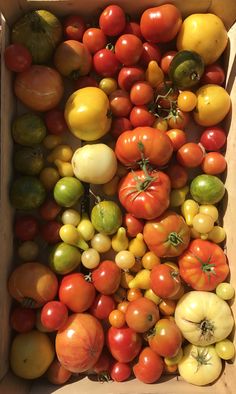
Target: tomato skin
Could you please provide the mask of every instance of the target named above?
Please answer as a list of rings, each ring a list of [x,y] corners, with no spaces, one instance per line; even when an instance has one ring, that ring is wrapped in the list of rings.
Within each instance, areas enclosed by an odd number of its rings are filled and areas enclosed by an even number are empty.
[[[207,153],[204,158],[201,165],[202,169],[206,174],[215,175],[221,174],[226,169],[227,163],[223,155],[218,152],[209,152],[211,153]]]
[[[112,121],[111,129],[110,132],[112,136],[116,139],[125,131],[132,129],[132,125],[129,119],[125,117],[117,117],[119,118],[114,118]]]
[[[98,74],[104,77],[114,77],[120,69],[121,65],[119,61],[116,56],[111,50],[105,48],[96,52],[93,57],[93,67],[97,74]]]
[[[200,81],[202,85],[208,84],[212,84],[223,85],[223,84],[225,80],[225,74],[224,70],[219,64],[215,63],[211,64],[206,66],[203,74]]]
[[[141,67],[135,66],[131,66],[133,67],[122,67],[118,75],[118,84],[121,89],[128,91],[130,91],[130,90],[134,83],[140,81],[144,81],[145,79],[145,75],[144,71]]]
[[[61,211],[61,207],[52,199],[48,199],[42,204],[39,210],[39,213],[42,219],[47,221],[54,220],[60,212]]]
[[[178,292],[180,288],[180,284],[181,284],[179,275],[178,271],[167,265],[161,264],[154,266],[151,271],[150,282],[151,280],[151,288],[155,294],[162,298],[169,298],[175,296]]]
[[[102,294],[109,295],[115,293],[118,289],[120,284],[121,276],[121,271],[119,268],[113,261],[109,260],[105,260],[100,263],[98,267],[92,271],[92,282],[97,291],[98,291]]]
[[[122,382],[128,380],[128,379],[130,376],[132,371],[130,365],[127,363],[123,363],[118,361],[114,363],[113,364],[110,369],[110,375],[112,380],[118,382]]]
[[[173,150],[176,151],[182,147],[186,142],[187,141],[186,134],[183,130],[179,129],[171,129],[167,131],[166,134],[170,139],[172,143],[173,147]]]
[[[84,275],[80,273],[72,273],[72,274],[64,276],[61,282],[59,289],[59,300],[67,306],[71,311],[76,312],[83,312],[90,308],[95,298],[96,292],[93,284],[86,281]]]
[[[133,371],[136,378],[144,383],[149,384],[156,382],[159,379],[163,372],[164,367],[164,363],[161,357],[149,347],[145,347],[141,352],[139,356],[138,364],[137,362],[133,367]]]
[[[177,152],[177,159],[180,164],[188,168],[194,168],[199,166],[202,162],[204,156],[204,152],[198,144],[191,142],[190,142],[181,146]]]
[[[124,326],[126,322],[125,319],[125,313],[118,309],[114,309],[109,315],[109,322],[113,327],[120,328]]]
[[[124,327],[120,328],[110,327],[107,334],[107,344],[110,351],[112,355],[116,360],[120,362],[127,363],[133,360],[137,356],[140,351],[142,345],[142,341],[141,336],[129,327]]]
[[[94,300],[89,310],[90,313],[98,319],[101,320],[108,319],[109,315],[115,308],[115,303],[112,297],[102,294],[98,294]]]
[[[67,308],[62,302],[58,301],[50,301],[44,305],[41,311],[41,324],[49,330],[57,330],[61,328],[66,322],[68,318],[68,312]]]
[[[23,333],[31,331],[34,327],[36,322],[36,314],[34,310],[32,309],[24,308],[20,306],[16,306],[11,313],[10,319],[11,327],[16,331],[20,333]]]
[[[168,119],[168,124],[170,128],[175,129],[183,129],[186,127],[190,120],[190,116],[188,112],[184,112],[179,109],[177,109],[176,114],[172,114],[174,115]]]
[[[110,108],[112,112],[112,115],[116,117],[124,117],[128,116],[133,106],[130,100],[129,93],[121,89],[117,89],[110,94],[109,98]]]
[[[69,15],[64,19],[63,24],[64,35],[65,35],[67,39],[81,41],[82,38],[85,30],[86,30],[86,25],[82,17],[78,15]]]
[[[29,50],[23,45],[15,43],[8,46],[5,50],[4,54],[4,58],[6,66],[10,71],[17,72],[22,72],[26,70],[31,66],[32,62],[32,56]]]
[[[169,68],[170,64],[174,57],[177,53],[177,51],[168,51],[162,55],[160,62],[160,66],[164,73],[168,75],[169,72]]]
[[[221,149],[225,144],[226,140],[226,134],[224,129],[218,126],[214,126],[212,127],[206,128],[203,132],[200,139],[200,142],[207,151],[217,151]]]
[[[50,134],[56,135],[60,135],[66,132],[67,128],[68,130],[67,125],[64,117],[64,113],[62,110],[56,109],[52,109],[45,114],[45,122],[48,130]]]
[[[98,87],[98,84],[96,80],[92,77],[88,75],[89,76],[82,76],[77,79],[74,84],[75,90],[77,90],[86,87]]]
[[[151,86],[148,82],[143,81],[139,82],[136,82],[132,87],[130,93],[130,98],[131,102],[135,105],[144,105],[149,103],[153,100],[154,94],[153,88]]]
[[[141,106],[134,106],[130,113],[130,118],[129,118],[131,123],[134,128],[139,127],[152,127],[153,124],[156,118],[155,119],[155,115],[148,110],[147,106],[143,105],[144,106],[139,105]]]
[[[163,318],[158,321],[155,326],[153,334],[149,336],[148,341],[149,345],[152,350],[158,354],[163,357],[174,357],[178,352],[181,346],[182,342],[182,336],[181,332],[174,321],[166,318]]]
[[[148,42],[144,42],[143,45],[143,50],[140,58],[139,63],[143,68],[147,68],[148,65],[150,61],[154,60],[158,63],[160,62],[161,58],[161,51],[158,45]]]
[[[140,24],[141,32],[144,38],[152,43],[165,42],[171,41],[175,37],[179,30],[182,24],[182,19],[181,14],[177,7],[170,4],[166,4],[161,6],[146,9],[143,13],[140,20]]]
[[[132,21],[127,21],[125,27],[125,28],[122,33],[125,34],[132,34],[136,36],[141,40],[143,40],[143,35],[142,37],[140,26],[138,22]]]
[[[54,220],[50,220],[52,221],[48,221],[41,226],[40,234],[45,241],[50,244],[55,244],[61,241],[60,234],[59,236],[60,229],[62,225],[56,221]]]
[[[39,231],[39,225],[37,219],[30,215],[23,215],[25,216],[20,216],[16,218],[14,226],[14,233],[17,238],[22,241],[30,241],[34,239],[37,235]]]
[[[100,15],[99,21],[99,25],[101,29],[106,35],[111,36],[116,36],[120,34],[124,29],[126,24],[126,19],[125,14],[122,8],[117,5],[108,5],[110,6],[106,7]]]
[[[106,46],[107,42],[107,38],[103,31],[100,29],[91,27],[84,32],[82,41],[86,46],[92,55],[93,54],[95,53]]]
[[[132,66],[138,63],[139,60],[143,50],[142,41],[136,36],[132,34],[122,34],[117,40],[115,44],[115,54],[117,58],[120,62],[126,66]]]
[[[127,309],[125,316],[127,325],[135,331],[139,333],[143,333],[147,331],[154,326],[159,319],[159,313],[158,309],[154,303],[150,300],[144,297],[142,297],[130,302]]]
[[[149,176],[153,178],[145,190],[140,190],[141,185],[146,181],[147,177],[143,170],[139,170],[137,171],[129,172],[126,176],[121,179],[118,190],[118,195],[120,202],[129,213],[140,219],[152,219],[161,215],[166,210],[169,205],[170,182],[167,175],[160,171],[150,171]]]
[[[105,372],[108,372],[110,369],[111,364],[112,360],[111,356],[105,349],[101,354],[98,360],[94,366],[93,367],[93,371],[97,374],[99,375]]]
[[[187,250],[182,254],[178,260],[180,271],[180,275],[183,280],[195,290],[211,291],[215,289],[217,285],[225,280],[229,272],[229,268],[226,257],[222,249],[218,245],[211,242],[199,239],[191,241]]]
[[[171,184],[171,188],[176,189],[177,189],[181,188],[185,186],[188,180],[188,173],[186,169],[182,166],[177,163],[178,164],[173,164],[169,165],[167,170],[166,172],[170,179]]]
[[[125,213],[125,214],[123,217],[123,224],[126,229],[127,235],[131,237],[135,237],[138,233],[142,233],[144,225],[144,223],[142,220],[138,219],[129,213]]]
[[[61,385],[65,383],[70,379],[71,375],[72,375],[70,371],[66,370],[59,362],[56,358],[52,363],[48,369],[46,373],[46,376],[49,382],[55,385]]]

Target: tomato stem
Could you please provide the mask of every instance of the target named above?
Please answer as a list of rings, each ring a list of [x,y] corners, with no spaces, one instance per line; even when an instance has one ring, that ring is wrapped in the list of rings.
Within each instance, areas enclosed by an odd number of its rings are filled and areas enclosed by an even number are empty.
[[[28,297],[24,297],[21,303],[21,305],[25,308],[29,308],[33,309],[35,307],[36,303],[36,301],[32,298]]]
[[[96,202],[96,203],[100,203],[102,201],[100,197],[95,194],[91,189],[89,189],[89,193],[95,198]]]
[[[179,234],[175,232],[171,232],[168,237],[168,241],[175,247],[176,247],[180,244],[183,243],[183,239],[179,236]]]
[[[212,363],[208,362],[211,360],[211,356],[210,356],[208,351],[207,348],[202,347],[204,348],[200,349],[197,349],[197,353],[195,354],[193,351],[191,354],[194,359],[196,359],[197,363],[198,363],[197,368],[197,369],[196,373],[202,365],[209,365]]]

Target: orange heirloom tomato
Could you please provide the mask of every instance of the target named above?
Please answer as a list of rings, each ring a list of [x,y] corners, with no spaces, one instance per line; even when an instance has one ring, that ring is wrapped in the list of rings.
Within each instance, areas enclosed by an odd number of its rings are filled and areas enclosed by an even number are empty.
[[[211,242],[199,239],[196,239],[191,242],[188,248],[180,257],[178,261],[180,269],[180,274],[183,280],[195,290],[211,291],[215,289],[217,285],[225,280],[229,272],[229,268],[226,256],[221,248],[217,245]]]
[[[162,257],[170,257],[179,256],[188,246],[190,239],[190,230],[182,216],[179,215],[171,211],[167,211],[160,217],[146,222],[145,226],[143,231],[144,239],[149,249],[154,252],[157,256]]]

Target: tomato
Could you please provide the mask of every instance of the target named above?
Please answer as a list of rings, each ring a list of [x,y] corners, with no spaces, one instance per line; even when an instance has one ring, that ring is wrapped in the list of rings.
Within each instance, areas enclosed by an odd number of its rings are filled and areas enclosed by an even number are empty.
[[[128,327],[114,328],[116,327],[109,327],[107,335],[107,345],[112,355],[117,361],[127,363],[133,360],[139,353],[142,345],[142,341],[141,336],[132,329]]]
[[[62,327],[66,322],[68,318],[68,312],[67,308],[62,302],[58,301],[50,301],[44,305],[41,311],[41,324],[49,330],[51,330],[55,331],[61,329]]]
[[[98,267],[92,271],[92,281],[97,291],[98,291],[102,294],[108,295],[112,294],[116,292],[120,284],[121,277],[121,273],[120,269],[113,261],[109,260],[105,260],[100,263]]]
[[[234,343],[227,339],[225,339],[215,344],[215,349],[219,357],[223,359],[224,360],[228,360],[232,359],[235,355],[235,348]]]
[[[129,301],[125,300],[127,301],[123,301],[119,303],[118,302],[117,309],[119,310],[125,314],[129,303]]]
[[[180,93],[177,100],[177,105],[180,110],[185,112],[189,112],[193,110],[195,107],[197,102],[197,98],[195,94],[193,92],[185,90],[185,91],[180,92]]]
[[[100,261],[100,256],[96,249],[92,249],[94,248],[89,248],[82,253],[81,257],[81,261],[84,267],[91,269],[95,268],[99,265]]]
[[[55,244],[59,242],[60,242],[61,239],[59,233],[61,226],[61,224],[54,220],[51,220],[42,225],[41,228],[40,233],[42,237],[47,243],[51,244]]]
[[[150,61],[154,60],[158,63],[160,62],[161,58],[161,51],[158,45],[149,42],[145,42],[141,45],[143,45],[143,50],[141,56],[139,60],[139,64],[146,69]]]
[[[49,367],[46,373],[47,380],[51,383],[55,385],[61,385],[65,383],[70,379],[71,375],[72,375],[70,371],[66,370],[59,362],[56,358]]]
[[[213,229],[214,225],[214,219],[209,215],[202,213],[197,213],[193,218],[192,225],[193,229],[202,234],[206,234],[210,232]]]
[[[186,169],[182,166],[178,164],[172,164],[170,165],[169,165],[166,172],[170,179],[171,185],[171,186],[173,189],[177,189],[181,188],[185,186],[188,180],[188,173]]]
[[[68,15],[63,21],[63,25],[64,35],[65,35],[67,39],[81,41],[82,38],[85,30],[86,30],[86,26],[85,22],[81,16],[79,15]]]
[[[177,150],[179,149],[186,143],[187,139],[186,134],[183,130],[179,129],[171,129],[167,131],[166,134],[170,139],[172,143],[174,152],[175,151],[179,151]]]
[[[128,380],[128,379],[130,376],[132,371],[130,366],[128,363],[124,363],[117,361],[111,366],[110,371],[110,375],[112,380],[118,382],[122,382]]]
[[[168,130],[168,123],[166,119],[159,117],[157,117],[152,127],[164,132]]]
[[[100,15],[99,20],[99,25],[101,29],[106,35],[111,36],[116,36],[120,34],[124,29],[126,24],[126,19],[125,14],[122,8],[117,5],[108,5],[103,11]]]
[[[103,90],[108,96],[113,92],[116,90],[117,90],[118,86],[117,82],[115,78],[104,78],[99,81],[99,88]]]
[[[134,289],[129,289],[127,293],[127,299],[130,303],[131,302],[138,299],[139,298],[143,297],[143,295],[140,289],[136,288],[132,288]]]
[[[121,117],[117,118],[114,118],[112,121],[110,133],[111,134],[113,138],[117,139],[124,131],[133,129],[132,128],[132,125],[129,119],[125,117]]]
[[[166,318],[163,318],[158,321],[154,327],[153,331],[148,338],[148,342],[151,349],[158,354],[163,357],[174,357],[178,352],[182,344],[182,336],[181,332],[175,322]]]
[[[180,288],[180,283],[181,285],[180,279],[179,272],[173,268],[167,265],[161,264],[154,266],[151,271],[150,282],[151,280],[151,288],[154,292],[157,295],[162,298],[169,298],[175,296],[178,292]]]
[[[127,20],[126,23],[125,27],[122,33],[125,34],[132,34],[136,36],[140,39],[143,40],[143,38],[141,32],[140,26],[138,22],[134,21],[130,20],[132,21]]]
[[[129,213],[125,213],[125,214],[123,217],[123,222],[124,226],[126,229],[127,235],[130,237],[135,237],[138,233],[142,233],[144,225],[143,221],[137,218]]]
[[[177,51],[175,51],[171,50],[173,51],[168,51],[163,54],[160,60],[160,66],[164,73],[168,75],[169,73],[169,68],[170,64],[174,57],[177,53]]]
[[[217,245],[211,242],[199,239],[192,241],[187,249],[180,257],[178,261],[180,269],[180,274],[183,280],[194,289],[208,291],[214,290],[219,283],[224,281],[229,273],[229,269],[225,255],[222,249]]]
[[[219,64],[215,63],[205,66],[205,69],[200,81],[203,85],[206,84],[212,84],[223,85],[223,84],[225,80],[225,74],[224,70]]]
[[[115,308],[115,303],[112,297],[107,295],[102,294],[98,294],[94,300],[89,310],[90,313],[98,319],[103,320],[108,318],[110,314]]]
[[[158,309],[154,303],[150,300],[144,297],[142,297],[130,302],[126,311],[125,316],[126,321],[127,325],[131,328],[136,332],[143,333],[147,331],[154,326],[159,319],[159,313]]]
[[[47,199],[41,206],[39,209],[39,212],[40,216],[42,219],[47,221],[54,220],[60,212],[61,211],[61,207],[52,199]]]
[[[97,74],[102,76],[103,77],[112,77],[116,76],[116,75],[119,70],[121,66],[119,61],[113,51],[109,50],[111,49],[104,48],[95,53],[93,57],[93,67]]]
[[[216,294],[221,298],[224,300],[231,300],[234,296],[235,292],[234,288],[231,284],[226,282],[223,282],[218,285],[217,284],[216,290]]]
[[[142,264],[143,268],[151,270],[154,266],[159,264],[161,263],[160,259],[154,252],[150,251],[147,251],[142,258]]]
[[[59,205],[65,207],[70,207],[77,203],[84,192],[84,188],[81,182],[77,179],[73,177],[61,177],[55,185],[53,193],[55,199],[58,204]]]
[[[130,91],[130,98],[131,102],[135,105],[144,105],[149,103],[153,100],[154,94],[153,88],[151,86],[148,82],[142,81],[141,82],[137,82],[134,84],[133,85]]]
[[[167,80],[157,85],[156,90],[156,102],[160,107],[161,108],[170,109],[173,104],[177,99],[179,93],[178,89],[174,86],[172,82]]]
[[[71,372],[78,373],[86,371],[94,366],[100,357],[104,343],[104,334],[103,329],[99,321],[91,315],[86,313],[77,313],[69,316],[68,320],[61,330],[59,330],[56,336],[55,345],[57,357],[62,366]]]
[[[133,371],[136,378],[140,381],[147,384],[153,383],[157,381],[163,373],[164,363],[161,357],[154,351],[149,347],[145,347],[141,352],[139,355],[138,363],[136,363],[133,367]]]
[[[200,140],[200,142],[207,151],[217,151],[221,149],[225,144],[226,140],[226,134],[224,129],[218,126],[213,126],[215,127],[210,127],[205,129],[202,134]]]
[[[125,315],[125,313],[118,309],[114,309],[109,315],[109,322],[113,327],[120,328],[124,326],[126,322]]]
[[[92,76],[88,75],[86,76],[82,76],[75,80],[74,85],[75,90],[76,90],[87,87],[98,87],[98,83],[97,82]]]
[[[155,120],[155,115],[148,110],[147,106],[143,106],[145,105],[141,106],[134,106],[130,113],[130,121],[133,127],[142,127],[140,126],[147,127],[152,127],[153,124]]]
[[[190,120],[190,116],[188,112],[184,112],[179,109],[178,109],[174,111],[168,119],[168,124],[170,128],[175,129],[175,128],[180,129],[184,129],[188,124]]]
[[[169,204],[170,182],[167,175],[160,171],[153,171],[146,173],[142,170],[137,170],[129,173],[121,179],[119,186],[118,195],[120,202],[128,212],[138,218],[147,219],[153,219],[156,217],[161,215],[167,208]]]
[[[117,89],[111,93],[109,97],[110,109],[112,111],[112,115],[118,117],[124,117],[128,116],[133,106],[130,100],[129,93],[121,89]]]
[[[112,359],[109,353],[105,350],[103,350],[98,360],[94,366],[93,367],[93,371],[98,375],[98,379],[99,377],[103,382],[103,375],[108,374],[111,365]],[[104,377],[105,379],[105,376]]]
[[[120,303],[126,300],[126,289],[124,289],[124,288],[120,286],[117,291],[113,294],[113,297],[116,303]]]
[[[106,36],[102,30],[98,28],[95,28],[91,27],[84,31],[82,42],[87,47],[91,54],[93,54],[100,50],[100,49],[105,48],[106,44],[107,44],[107,40]]]
[[[200,146],[196,143],[190,142],[181,146],[177,152],[177,159],[180,164],[188,168],[192,168],[197,167],[202,163],[204,155],[204,153]]]
[[[165,4],[160,6],[146,9],[141,16],[140,23],[141,32],[144,38],[148,41],[153,43],[166,42],[171,41],[175,37],[179,30],[182,24],[182,19],[181,14],[178,8],[173,5],[169,4]]]
[[[16,72],[22,72],[26,70],[31,66],[32,62],[32,56],[29,50],[24,45],[15,43],[10,45],[5,49],[4,56],[5,64],[7,68],[11,71]]]
[[[37,219],[31,215],[23,215],[25,216],[20,216],[16,217],[15,223],[14,226],[14,233],[17,238],[22,241],[29,241],[34,239],[37,235],[39,231],[39,225]]]
[[[127,166],[132,167],[137,166],[137,163],[144,159],[148,159],[151,165],[157,166],[161,166],[166,165],[172,156],[173,150],[171,142],[168,136],[163,132],[153,128],[149,127],[137,127],[137,128],[123,132],[118,139],[116,143],[115,152],[118,159],[121,163]]]
[[[176,302],[174,300],[170,299],[163,299],[158,305],[159,310],[162,316],[167,316],[174,315],[175,310],[176,306]]]
[[[138,63],[138,62],[143,51],[142,41],[136,36],[132,34],[122,34],[117,40],[115,44],[115,54],[120,63],[124,64],[124,66],[132,66]]]
[[[207,153],[204,158],[201,165],[202,169],[206,174],[217,175],[223,173],[226,168],[227,164],[226,160],[223,155],[218,152],[209,152],[211,153]]]
[[[133,253],[128,250],[122,250],[118,252],[115,257],[115,261],[118,267],[124,270],[128,270],[132,268],[134,266],[135,262],[135,257]]]
[[[71,311],[76,312],[83,312],[90,308],[95,299],[96,292],[94,287],[92,283],[88,282],[85,277],[82,273],[72,273],[72,274],[64,276],[61,282],[59,289],[59,300],[67,306]]]
[[[66,132],[67,128],[67,125],[64,118],[64,114],[62,110],[56,109],[52,109],[46,113],[44,119],[45,119],[45,123],[50,134],[60,135]]]
[[[16,306],[11,313],[10,318],[11,327],[16,331],[20,333],[23,333],[31,331],[34,327],[36,323],[36,314],[34,310],[21,307],[22,306]]]
[[[124,90],[129,91],[134,83],[140,81],[144,81],[145,79],[145,75],[144,71],[141,67],[133,66],[131,67],[122,67],[118,75],[118,84],[120,88]]]

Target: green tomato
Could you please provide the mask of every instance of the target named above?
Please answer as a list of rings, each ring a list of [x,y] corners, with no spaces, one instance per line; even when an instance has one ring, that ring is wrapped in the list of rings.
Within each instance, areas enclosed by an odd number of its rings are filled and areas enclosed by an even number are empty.
[[[58,274],[64,275],[71,272],[76,268],[79,266],[81,259],[81,255],[77,247],[62,242],[54,246],[50,254],[49,260],[51,269]]]
[[[212,175],[202,174],[193,179],[191,183],[190,188],[190,192],[194,200],[201,204],[215,204],[219,202],[223,197],[225,193],[225,188],[223,182],[217,177]]]
[[[62,177],[56,184],[54,188],[54,197],[57,203],[61,206],[66,207],[70,207],[76,204],[84,192],[84,188],[81,182],[77,179],[73,177]]]
[[[10,199],[12,204],[16,209],[27,210],[36,209],[42,205],[46,197],[46,193],[45,189],[39,179],[35,177],[31,176],[21,176],[13,182],[10,192]]]
[[[225,300],[229,300],[233,298],[235,293],[234,287],[229,283],[225,282],[221,282],[216,288],[216,293],[221,299]]]
[[[115,202],[111,201],[101,201],[93,207],[91,214],[91,221],[94,227],[97,231],[107,235],[111,235],[117,232],[118,228],[121,226],[122,222],[122,213],[120,208]]]
[[[22,147],[14,153],[14,166],[16,170],[20,173],[24,175],[36,175],[40,173],[43,168],[44,164],[43,154],[40,148],[38,147]]]
[[[170,79],[174,84],[176,86],[180,89],[185,89],[190,88],[198,84],[201,77],[204,71],[204,64],[203,60],[199,54],[193,51],[186,50],[182,50],[177,53],[174,57],[170,65],[169,71],[169,75]]]
[[[21,145],[28,146],[32,146],[38,144],[40,144],[45,137],[47,132],[46,127],[43,121],[39,116],[32,113],[27,113],[22,115],[15,119],[13,123],[12,130],[12,135],[15,142]]]
[[[221,341],[216,343],[215,345],[215,349],[219,357],[224,360],[229,360],[233,358],[235,354],[235,348],[234,343],[227,339],[225,339]]]
[[[18,250],[18,254],[20,258],[24,261],[33,261],[38,258],[37,257],[39,253],[39,248],[36,242],[32,241],[25,241],[19,246]]]

